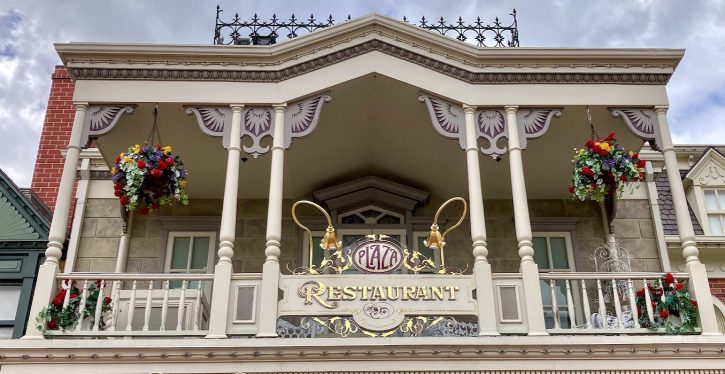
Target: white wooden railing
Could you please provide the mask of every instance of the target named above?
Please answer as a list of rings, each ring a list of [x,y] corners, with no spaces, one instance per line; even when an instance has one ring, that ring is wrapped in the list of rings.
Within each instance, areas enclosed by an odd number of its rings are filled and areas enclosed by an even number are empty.
[[[81,292],[76,324],[69,329],[50,331],[53,335],[112,336],[187,336],[206,335],[208,328],[209,305],[212,290],[213,274],[169,274],[97,273],[72,273],[57,275],[60,289],[69,288],[73,283]],[[90,287],[101,292],[96,300],[95,316],[84,316],[88,301]],[[111,297],[110,311],[103,312],[104,297]],[[71,292],[65,292],[63,308],[68,308]]]
[[[641,311],[650,321],[654,321],[652,301],[656,296],[650,293],[648,285],[656,289],[662,289],[661,278],[663,273],[596,273],[574,272],[552,272],[540,274],[542,296],[547,329],[551,333],[616,333],[651,333],[655,331],[644,328],[639,324],[640,318],[636,303],[636,293],[643,288],[646,309]],[[686,273],[674,274],[676,282],[688,278]]]

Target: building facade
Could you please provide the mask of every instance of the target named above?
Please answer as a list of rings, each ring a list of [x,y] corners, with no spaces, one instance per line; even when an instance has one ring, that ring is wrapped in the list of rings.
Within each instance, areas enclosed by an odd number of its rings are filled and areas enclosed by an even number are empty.
[[[62,171],[56,178],[35,172],[34,185],[50,188],[43,198],[55,204],[47,247],[30,316],[42,316],[50,305],[79,307],[77,319],[66,329],[27,330],[23,340],[0,344],[2,369],[11,372],[41,372],[55,369],[82,372],[450,372],[559,370],[589,372],[667,371],[715,372],[723,368],[722,303],[718,298],[723,261],[718,252],[725,220],[719,205],[725,162],[717,149],[673,146],[668,128],[666,84],[683,56],[684,50],[635,49],[481,48],[373,13],[278,44],[218,46],[68,43],[55,45],[65,67],[57,69],[55,99],[72,102],[74,114],[70,133],[52,121],[68,118],[67,106],[49,106],[45,130],[67,135]],[[120,152],[147,139],[155,121],[163,141],[183,160],[188,171],[189,205],[168,205],[147,215],[127,214],[115,194],[110,170]],[[572,150],[593,137],[588,121],[599,134],[614,132],[624,147],[639,150],[644,140],[654,145],[640,153],[647,162],[645,182],[628,185],[614,204],[605,205],[571,199]],[[681,337],[644,326],[657,318],[650,307],[638,308],[639,297],[656,303],[663,273],[672,272],[697,303],[697,328]],[[61,162],[53,142],[42,142],[38,162]],[[441,227],[446,245],[437,244],[432,224]]]

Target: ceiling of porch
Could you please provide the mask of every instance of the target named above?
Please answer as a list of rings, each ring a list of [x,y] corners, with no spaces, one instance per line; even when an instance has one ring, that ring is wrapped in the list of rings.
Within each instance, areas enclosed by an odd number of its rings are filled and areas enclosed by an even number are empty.
[[[306,138],[294,140],[285,157],[284,174],[284,194],[286,198],[295,199],[309,194],[314,190],[362,176],[375,175],[425,190],[440,197],[467,196],[466,158],[457,141],[443,138],[434,130],[425,106],[418,101],[419,88],[379,74],[370,74],[329,88],[332,100],[323,107],[319,123],[315,131]],[[584,143],[590,136],[584,106],[563,107],[561,118],[554,118],[548,131],[542,138],[530,140],[524,158],[528,194],[530,199],[567,198],[573,148]],[[207,136],[198,128],[195,118],[185,115],[183,104],[160,104],[159,127],[164,144],[170,144],[185,163],[189,173],[189,192],[191,198],[222,198],[226,165],[226,154],[220,139]],[[129,145],[143,143],[151,129],[153,104],[141,104],[133,115],[124,117],[110,133],[98,139],[99,148],[109,164]],[[256,158],[246,155],[247,160],[241,164],[239,198],[267,198],[271,153]],[[485,199],[505,199],[511,196],[508,160],[506,156],[498,162],[485,155],[479,154]],[[637,150],[641,143],[626,127],[620,119],[612,118],[605,107],[592,107],[592,115],[597,131],[603,136],[614,130],[623,146]],[[479,87],[483,90],[496,90],[496,85]],[[266,138],[261,145],[268,145],[272,139]]]

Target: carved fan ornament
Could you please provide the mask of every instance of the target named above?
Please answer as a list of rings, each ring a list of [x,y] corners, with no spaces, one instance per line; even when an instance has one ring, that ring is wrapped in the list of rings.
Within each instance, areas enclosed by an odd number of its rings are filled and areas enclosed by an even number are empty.
[[[85,113],[83,130],[80,144],[83,145],[87,144],[91,137],[95,137],[103,135],[112,130],[124,114],[132,114],[135,109],[135,105],[90,105],[87,109]]]
[[[299,138],[309,135],[314,129],[318,123],[322,105],[331,99],[329,95],[324,94],[302,100],[289,105],[285,111],[285,130],[284,147],[289,148],[292,138]],[[270,150],[270,146],[262,146],[261,142],[263,138],[268,136],[272,137],[275,123],[275,115],[274,110],[271,106],[265,107],[246,107],[242,112],[242,125],[241,138],[247,137],[251,139],[251,144],[247,144],[242,147],[244,151],[256,158]],[[223,146],[228,149],[232,117],[232,110],[228,107],[190,107],[185,110],[188,115],[194,115],[201,130],[208,135],[222,138]]]
[[[466,129],[463,109],[461,105],[451,103],[443,99],[428,95],[419,95],[419,101],[425,103],[434,127],[439,134],[450,139],[457,139],[462,149],[466,150]],[[498,142],[503,138],[507,138],[506,115],[504,109],[477,109],[474,114],[477,130],[477,139],[484,139],[489,143],[484,147],[480,147],[480,151],[496,159],[506,153],[507,147],[499,147]],[[517,112],[517,121],[522,149],[526,149],[527,139],[533,139],[541,136],[547,131],[553,117],[560,117],[561,111],[557,109],[522,109]]]

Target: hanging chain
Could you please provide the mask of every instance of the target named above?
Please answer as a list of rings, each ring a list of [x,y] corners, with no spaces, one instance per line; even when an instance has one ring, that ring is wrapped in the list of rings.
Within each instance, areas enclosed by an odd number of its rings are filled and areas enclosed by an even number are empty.
[[[590,125],[591,135],[591,140],[595,140],[599,139],[599,135],[596,132],[593,124],[592,117],[590,111],[590,107],[586,105],[586,111],[589,127]]]
[[[158,103],[154,106],[153,115],[153,125],[146,142],[147,144],[152,146],[156,144],[164,145],[161,139],[160,133],[157,122],[158,120]],[[159,142],[155,142],[156,139]]]

